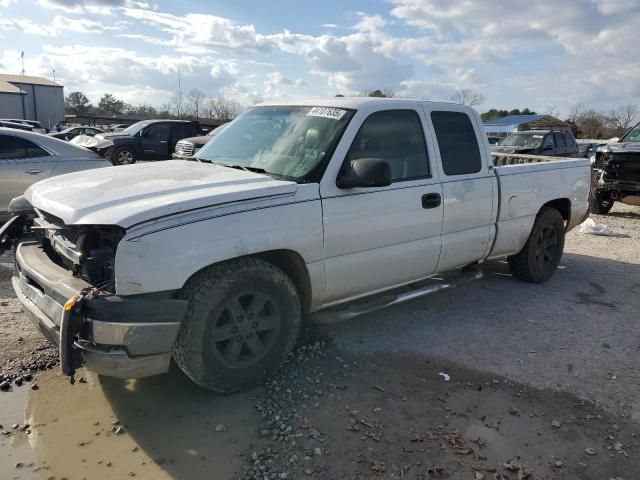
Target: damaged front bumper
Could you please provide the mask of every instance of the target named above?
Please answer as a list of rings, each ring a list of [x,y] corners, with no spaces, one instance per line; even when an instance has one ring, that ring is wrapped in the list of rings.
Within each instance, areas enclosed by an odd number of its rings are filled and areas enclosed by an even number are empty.
[[[61,349],[62,368],[64,373],[72,374],[74,369],[82,365],[99,374],[122,378],[138,378],[167,372],[170,364],[171,352],[187,307],[187,302],[162,293],[127,297],[120,297],[116,295],[83,295],[93,289],[88,283],[72,275],[70,271],[53,263],[38,243],[29,241],[17,244],[15,251],[15,272],[12,282],[16,295],[28,312],[33,322],[50,341]],[[81,299],[81,308],[76,311],[76,322],[64,322],[64,305],[74,297]],[[68,337],[68,351],[62,343]]]

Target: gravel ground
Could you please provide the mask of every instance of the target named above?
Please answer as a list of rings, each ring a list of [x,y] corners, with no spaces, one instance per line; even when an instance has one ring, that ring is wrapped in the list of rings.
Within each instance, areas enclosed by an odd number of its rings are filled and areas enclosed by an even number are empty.
[[[640,209],[616,204],[610,216],[592,216],[597,223],[604,223],[628,237],[604,237],[582,234],[576,229],[570,232],[560,269],[549,282],[539,285],[525,284],[511,279],[506,262],[490,262],[485,268],[485,279],[390,310],[376,312],[332,328],[338,346],[355,354],[405,352],[429,356],[483,371],[505,376],[513,380],[537,387],[565,391],[595,402],[619,414],[629,414],[640,420],[640,333],[637,313],[640,307]]]
[[[217,478],[259,479],[452,478],[479,480],[562,479],[640,479],[640,377],[638,366],[640,336],[636,324],[640,289],[640,209],[616,205],[611,215],[593,218],[625,236],[607,238],[570,232],[561,268],[546,285],[526,285],[511,278],[504,262],[489,262],[482,280],[411,303],[364,316],[336,326],[315,328],[274,378],[250,392],[223,397],[194,387],[176,370],[165,376],[131,383],[85,376],[89,381],[72,387],[53,372],[38,373],[40,390],[31,391],[13,384],[10,392],[0,394],[0,478],[120,478],[132,473],[137,478],[201,479],[209,471]],[[51,365],[53,354],[24,316],[9,287],[10,258],[0,256],[0,364],[11,379]],[[121,434],[114,433],[120,423],[126,427]]]

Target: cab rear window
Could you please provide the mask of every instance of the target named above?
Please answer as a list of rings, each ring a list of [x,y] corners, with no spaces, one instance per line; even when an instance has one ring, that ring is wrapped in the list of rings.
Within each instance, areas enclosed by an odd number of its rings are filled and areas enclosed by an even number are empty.
[[[468,115],[462,112],[440,111],[432,111],[431,117],[437,140],[444,172],[447,176],[472,174],[481,171],[482,165],[480,151],[475,131]]]

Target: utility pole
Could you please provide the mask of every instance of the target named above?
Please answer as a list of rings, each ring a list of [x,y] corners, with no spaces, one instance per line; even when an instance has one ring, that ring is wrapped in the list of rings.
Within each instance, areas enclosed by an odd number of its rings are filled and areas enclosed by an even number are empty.
[[[21,51],[21,64],[22,66],[21,75],[25,76],[24,59],[24,51]]]
[[[182,100],[181,81],[180,70],[178,67],[178,99],[177,104],[178,116],[181,120],[182,118],[182,111],[181,113],[182,107]]]
[[[53,70],[53,81],[55,84],[56,80],[56,76],[55,67]]]

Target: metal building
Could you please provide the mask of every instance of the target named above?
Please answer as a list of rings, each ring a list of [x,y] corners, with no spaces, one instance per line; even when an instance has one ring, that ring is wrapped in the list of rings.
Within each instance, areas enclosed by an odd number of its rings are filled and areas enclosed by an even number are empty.
[[[485,121],[483,124],[486,134],[492,136],[507,136],[512,133],[527,130],[556,129],[570,129],[570,124],[549,115],[513,115]]]
[[[63,86],[56,83],[46,78],[33,76],[0,74],[0,118],[13,119],[38,120],[44,128],[49,129],[64,119],[64,101]]]

